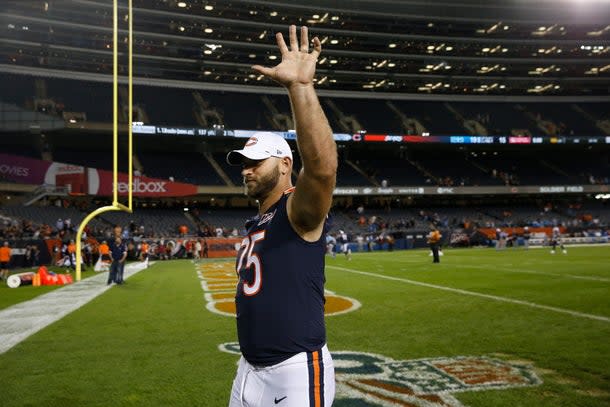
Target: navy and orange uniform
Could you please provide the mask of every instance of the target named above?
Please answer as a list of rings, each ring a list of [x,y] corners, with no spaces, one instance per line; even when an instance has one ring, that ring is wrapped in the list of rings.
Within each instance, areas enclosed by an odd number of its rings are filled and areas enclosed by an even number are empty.
[[[277,364],[299,353],[319,351],[326,344],[326,335],[324,319],[324,264],[325,245],[324,232],[317,242],[307,242],[298,235],[291,226],[287,213],[287,202],[292,187],[265,213],[254,218],[246,223],[247,235],[243,240],[237,256],[236,267],[238,278],[236,297],[237,327],[239,341],[242,354],[249,363],[255,366],[269,366]]]

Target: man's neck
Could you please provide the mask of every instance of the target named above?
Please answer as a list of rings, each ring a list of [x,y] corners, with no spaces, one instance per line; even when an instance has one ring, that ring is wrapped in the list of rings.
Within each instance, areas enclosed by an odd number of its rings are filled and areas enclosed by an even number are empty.
[[[272,206],[281,198],[285,191],[293,186],[289,184],[283,185],[285,186],[275,188],[270,194],[259,203],[259,215],[266,213],[268,209]]]

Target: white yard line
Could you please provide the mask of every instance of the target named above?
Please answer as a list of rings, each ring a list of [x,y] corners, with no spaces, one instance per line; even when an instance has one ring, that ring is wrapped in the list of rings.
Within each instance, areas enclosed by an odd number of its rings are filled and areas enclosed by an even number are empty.
[[[108,273],[104,272],[99,274],[39,296],[28,301],[22,302],[0,311],[0,354],[4,353],[33,334],[79,308],[103,293],[112,287],[106,284]],[[144,269],[144,263],[132,263],[125,266],[124,280]]]
[[[511,303],[554,312],[566,314],[577,317],[601,321],[604,322],[610,322],[610,318],[608,317],[584,313],[562,308],[538,304],[532,302],[486,294],[433,284],[401,278],[389,276],[336,266],[326,266],[329,268],[367,276],[410,284],[430,288],[471,296],[488,299],[500,302]]]
[[[515,269],[499,267],[496,266],[490,267],[478,265],[473,265],[463,264],[452,264],[452,266],[458,267],[483,269],[487,269],[490,271],[499,270],[512,273],[518,273],[531,274],[553,276],[561,277],[571,279],[587,280],[591,281],[604,282],[610,282],[610,279],[601,277],[583,276],[568,274],[556,273],[539,271],[527,269]]]
[[[479,265],[471,265],[461,262],[464,258],[480,259],[479,257],[473,256],[460,256],[455,258],[461,261],[447,264],[451,267],[459,267],[457,268],[468,267],[482,269],[487,269],[491,271],[496,270],[500,270],[509,272],[531,274],[535,274],[553,276],[562,277],[570,279],[574,279],[604,282],[610,282],[610,278],[591,276],[584,276],[580,275],[545,272],[528,269],[512,269],[494,266],[490,267]],[[421,264],[423,259],[412,259],[396,258],[391,260],[392,262],[396,263]],[[587,262],[587,264],[594,265],[598,263]],[[529,264],[533,265],[538,263],[522,263],[525,264]],[[549,262],[546,264],[552,264],[556,265],[556,263]],[[571,261],[569,265],[573,265],[575,262]],[[518,263],[515,267],[521,267]],[[377,265],[377,269],[383,266]],[[513,265],[513,263],[504,263],[506,264]],[[582,260],[579,264],[583,264]]]

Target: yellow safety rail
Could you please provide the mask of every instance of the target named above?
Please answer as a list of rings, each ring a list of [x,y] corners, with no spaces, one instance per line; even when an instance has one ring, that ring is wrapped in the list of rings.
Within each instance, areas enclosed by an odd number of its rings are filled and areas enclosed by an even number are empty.
[[[131,213],[132,209],[133,167],[132,163],[133,155],[133,137],[132,130],[133,108],[133,67],[132,63],[133,45],[133,23],[132,0],[128,0],[128,104],[129,102],[128,114],[128,205],[126,206],[118,202],[118,0],[113,0],[113,200],[112,205],[98,208],[86,216],[79,226],[76,237],[76,280],[81,281],[82,246],[81,242],[84,229],[91,219],[102,213],[112,211],[125,211]]]

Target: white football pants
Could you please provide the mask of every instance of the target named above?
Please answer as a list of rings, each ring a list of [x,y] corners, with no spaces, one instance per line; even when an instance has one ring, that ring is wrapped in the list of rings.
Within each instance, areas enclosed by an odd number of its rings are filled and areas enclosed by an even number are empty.
[[[237,373],[232,388],[229,407],[331,407],[335,393],[335,382],[334,365],[326,344],[320,351],[312,352],[302,352],[278,364],[266,367],[256,367],[247,362],[242,355],[239,361]]]

